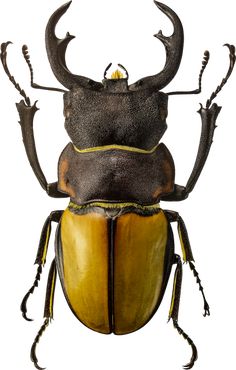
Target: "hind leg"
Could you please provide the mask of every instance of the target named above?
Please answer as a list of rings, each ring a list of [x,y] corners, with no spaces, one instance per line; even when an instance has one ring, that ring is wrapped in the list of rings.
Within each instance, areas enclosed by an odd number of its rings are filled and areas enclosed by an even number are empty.
[[[185,369],[191,369],[196,361],[198,356],[197,352],[197,348],[192,340],[184,331],[179,325],[178,322],[178,317],[180,300],[182,281],[182,263],[181,259],[179,255],[175,255],[176,259],[176,264],[177,264],[175,272],[174,279],[172,295],[171,305],[169,313],[169,320],[172,319],[173,321],[174,328],[177,329],[178,333],[184,337],[184,338],[192,348],[192,355],[190,360],[189,363],[182,367]]]
[[[46,329],[50,322],[53,318],[53,310],[54,296],[56,281],[56,276],[57,274],[55,261],[54,259],[51,265],[48,277],[48,278],[45,303],[44,312],[44,322],[37,334],[32,345],[31,350],[31,359],[35,366],[38,370],[44,370],[38,364],[38,360],[36,354],[36,348],[43,333]]]
[[[42,230],[40,239],[36,258],[35,262],[38,266],[36,276],[34,282],[32,286],[25,295],[23,299],[20,307],[23,317],[28,321],[33,321],[27,317],[27,301],[31,293],[32,295],[34,291],[34,289],[39,286],[38,285],[42,271],[42,269],[46,262],[47,251],[50,238],[51,230],[51,223],[54,222],[58,223],[59,222],[62,215],[63,211],[59,210],[61,211],[53,211],[48,217],[45,222]]]

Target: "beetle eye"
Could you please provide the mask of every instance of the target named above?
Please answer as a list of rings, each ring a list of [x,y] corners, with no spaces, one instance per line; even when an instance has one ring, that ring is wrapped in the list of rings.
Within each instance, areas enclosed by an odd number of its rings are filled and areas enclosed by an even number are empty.
[[[67,107],[68,108],[65,108],[63,113],[65,118],[68,119],[69,118],[71,113],[71,109]]]
[[[163,122],[166,118],[167,116],[167,110],[163,108],[160,108],[159,111],[160,117]]]

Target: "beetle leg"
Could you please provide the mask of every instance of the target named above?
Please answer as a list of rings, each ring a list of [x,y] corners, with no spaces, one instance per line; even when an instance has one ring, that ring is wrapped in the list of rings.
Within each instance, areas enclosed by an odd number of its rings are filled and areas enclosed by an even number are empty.
[[[203,316],[206,317],[206,316],[210,316],[210,308],[208,302],[206,300],[204,292],[203,287],[201,284],[201,279],[200,281],[199,275],[194,265],[191,261],[189,261],[189,265],[192,272],[193,270],[194,277],[196,277],[196,281],[199,286],[199,291],[200,289],[204,302],[204,312]]]
[[[49,196],[58,198],[67,197],[69,196],[61,192],[57,188],[57,183],[48,184],[40,165],[39,162],[36,149],[34,136],[33,123],[34,116],[38,109],[35,102],[32,106],[26,105],[24,101],[22,100],[16,104],[17,109],[20,117],[20,122],[22,133],[23,141],[28,159],[33,170],[39,182],[43,189],[47,192]]]
[[[175,329],[177,329],[178,333],[183,336],[191,347],[192,349],[192,356],[189,363],[182,367],[185,369],[191,369],[196,361],[198,356],[197,351],[197,349],[194,343],[190,337],[183,331],[178,324],[178,317],[180,300],[182,281],[182,264],[181,259],[179,255],[175,255],[177,264],[174,277],[174,280],[172,296],[171,305],[169,313],[169,320],[172,319]]]
[[[205,296],[204,292],[199,275],[193,263],[194,259],[190,243],[186,226],[182,218],[177,212],[171,211],[167,210],[169,211],[165,211],[165,213],[170,222],[177,222],[177,225],[180,242],[183,256],[183,261],[190,264],[189,265],[189,266],[194,275],[195,278],[196,276],[196,281],[199,286],[199,289],[202,295],[204,303],[204,312],[203,316],[209,316],[210,314],[210,308]]]
[[[31,348],[31,359],[35,366],[38,370],[43,370],[43,368],[38,365],[38,360],[36,354],[36,348],[43,333],[46,329],[50,322],[53,318],[53,308],[54,296],[56,281],[56,273],[57,275],[55,260],[53,260],[53,261],[50,268],[48,279],[46,295],[44,311],[44,322],[37,334],[37,335],[34,340],[33,344]]]
[[[28,318],[27,315],[27,302],[30,295],[31,294],[33,294],[35,288],[38,287],[38,284],[40,280],[40,276],[42,272],[42,267],[45,266],[48,247],[51,231],[51,222],[53,221],[58,223],[60,220],[63,211],[53,211],[48,217],[45,222],[42,230],[40,239],[36,258],[35,262],[38,266],[36,276],[33,285],[25,295],[23,299],[20,307],[23,317],[28,321],[32,321],[32,319]]]
[[[176,184],[173,192],[166,196],[162,197],[162,200],[167,201],[181,201],[187,198],[189,194],[193,189],[201,173],[207,159],[213,140],[214,133],[216,126],[216,120],[221,109],[217,104],[213,104],[210,108],[204,108],[201,106],[198,112],[201,116],[202,126],[200,140],[197,154],[194,166],[186,185],[187,186],[181,186]]]

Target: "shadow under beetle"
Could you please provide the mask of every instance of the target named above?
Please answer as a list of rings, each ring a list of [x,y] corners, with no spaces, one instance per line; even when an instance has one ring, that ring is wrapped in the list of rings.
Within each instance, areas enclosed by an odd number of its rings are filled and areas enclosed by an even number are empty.
[[[194,265],[194,261],[185,224],[177,212],[160,209],[159,201],[180,201],[186,199],[194,187],[205,164],[212,142],[216,120],[221,108],[212,102],[231,74],[235,63],[235,47],[226,43],[229,50],[230,65],[227,74],[206,103],[206,107],[201,106],[199,112],[202,124],[200,140],[196,160],[186,186],[175,185],[175,169],[172,157],[168,149],[160,140],[166,129],[168,96],[176,94],[200,94],[202,76],[209,59],[209,52],[205,51],[196,91],[160,92],[174,77],[180,65],[183,48],[183,28],[180,20],[173,10],[155,0],[155,5],[173,22],[174,32],[170,37],[165,37],[160,30],[155,36],[164,44],[166,52],[166,62],[162,71],[155,75],[143,78],[128,86],[128,71],[120,64],[120,70],[115,71],[110,78],[106,77],[111,64],[106,69],[102,83],[71,73],[66,65],[65,54],[68,44],[75,37],[67,33],[65,39],[59,39],[55,34],[56,24],[72,2],[59,7],[50,18],[46,28],[46,45],[49,62],[57,79],[67,90],[37,85],[33,80],[33,71],[26,45],[21,49],[30,71],[32,88],[64,92],[64,104],[65,126],[71,140],[60,156],[58,168],[58,182],[48,184],[38,161],[33,132],[33,119],[38,108],[30,100],[10,73],[7,64],[7,47],[10,42],[1,44],[1,59],[4,69],[12,83],[24,98],[17,105],[25,149],[32,168],[43,189],[52,197],[70,197],[70,203],[66,211],[54,211],[48,216],[43,227],[35,263],[39,265],[34,283],[23,299],[21,309],[24,318],[28,321],[26,304],[29,297],[37,286],[46,258],[52,222],[57,222],[55,256],[49,272],[44,313],[45,320],[36,337],[31,349],[31,358],[36,368],[41,370],[36,354],[37,343],[53,316],[53,302],[57,271],[58,272],[67,302],[76,317],[89,328],[101,333],[127,334],[137,330],[149,321],[160,305],[168,282],[172,266],[176,265],[169,316],[178,332],[191,345],[192,357],[184,369],[191,369],[197,358],[197,350],[195,344],[179,325],[178,318],[182,276],[182,259],[175,253],[171,222],[177,222],[184,263],[188,262],[199,286],[204,302],[204,316],[210,315],[209,306],[205,298],[200,279]]]

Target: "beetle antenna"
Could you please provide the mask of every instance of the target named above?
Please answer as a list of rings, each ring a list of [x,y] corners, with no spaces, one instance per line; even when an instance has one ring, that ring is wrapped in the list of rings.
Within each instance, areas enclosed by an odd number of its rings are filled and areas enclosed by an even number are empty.
[[[31,105],[30,100],[30,99],[26,94],[25,92],[15,80],[14,76],[10,74],[10,72],[7,65],[7,48],[9,44],[11,44],[13,43],[9,41],[5,43],[2,43],[1,46],[1,51],[0,56],[3,67],[5,71],[5,72],[14,86],[18,91],[24,98],[27,105],[29,106]]]
[[[208,50],[207,49],[204,53],[204,54],[202,62],[202,67],[199,74],[199,85],[198,92],[195,93],[200,93],[202,88],[202,77],[206,67],[208,63],[210,58],[210,54]]]
[[[23,56],[29,68],[30,72],[30,77],[31,87],[33,88],[46,90],[59,92],[63,92],[64,93],[68,91],[63,89],[58,88],[48,87],[42,86],[35,83],[34,84],[33,78],[34,80],[33,69],[32,65],[30,61],[30,56],[29,54],[27,45],[23,45],[22,48],[22,50]]]
[[[28,48],[27,45],[23,45],[22,48],[22,52],[25,60],[28,66],[30,71],[31,81],[31,87],[33,84],[33,68],[30,61],[30,56],[28,52]]]
[[[202,62],[202,67],[199,74],[198,83],[198,89],[193,90],[189,91],[176,91],[167,93],[167,95],[184,95],[193,94],[197,94],[201,93],[202,87],[202,77],[206,67],[208,63],[210,58],[210,54],[209,51],[206,50],[204,53],[203,59]]]
[[[235,47],[234,45],[226,44],[223,46],[227,46],[230,52],[229,55],[230,63],[228,71],[226,75],[222,80],[221,84],[217,86],[216,90],[212,93],[210,97],[207,101],[206,104],[206,106],[207,110],[210,106],[212,102],[220,91],[221,91],[224,85],[225,85],[229,78],[233,70],[236,59],[235,51]]]

